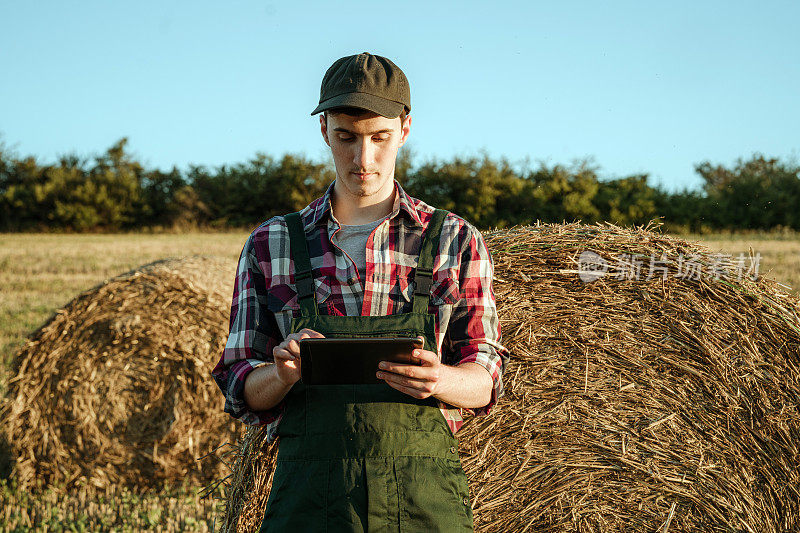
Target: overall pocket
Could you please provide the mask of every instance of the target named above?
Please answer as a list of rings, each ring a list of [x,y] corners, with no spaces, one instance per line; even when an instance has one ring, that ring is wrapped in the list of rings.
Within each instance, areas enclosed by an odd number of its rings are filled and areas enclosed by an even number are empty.
[[[466,478],[459,461],[447,458],[431,457],[405,457],[396,457],[396,469],[400,494],[401,531],[460,532],[473,532],[473,522]]]
[[[279,459],[277,463],[272,486],[260,532],[264,533],[294,531],[315,531],[324,530],[327,518],[328,464],[326,460],[305,461],[283,460]]]

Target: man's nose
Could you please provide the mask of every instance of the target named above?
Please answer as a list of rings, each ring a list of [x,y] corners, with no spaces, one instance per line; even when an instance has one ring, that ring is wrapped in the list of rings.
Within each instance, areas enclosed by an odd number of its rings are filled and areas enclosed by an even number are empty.
[[[354,162],[361,170],[370,170],[372,166],[374,154],[374,149],[369,139],[362,138],[354,144],[356,144],[354,156]]]

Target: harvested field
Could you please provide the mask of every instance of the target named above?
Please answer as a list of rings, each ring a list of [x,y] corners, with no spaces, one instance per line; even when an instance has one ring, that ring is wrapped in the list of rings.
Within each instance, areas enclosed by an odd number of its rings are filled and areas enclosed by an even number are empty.
[[[222,411],[223,399],[210,375],[227,338],[231,287],[236,265],[233,261],[198,256],[190,258],[157,261],[108,280],[76,297],[33,334],[14,359],[8,390],[0,415],[14,461],[13,479],[22,487],[42,487],[56,483],[69,485],[81,482],[100,489],[118,488],[147,489],[170,484],[200,484],[220,475],[224,467],[212,458],[197,460],[237,436],[238,424]]]
[[[662,234],[652,228],[625,229],[609,225],[568,224],[518,227],[483,233],[495,261],[495,289],[505,344],[513,354],[504,376],[507,393],[488,416],[469,419],[458,435],[462,462],[469,479],[477,531],[738,531],[765,532],[792,531],[800,529],[800,309],[797,298],[766,277],[753,280],[700,245]],[[257,531],[268,495],[276,445],[265,445],[263,431],[250,427],[227,457],[233,462],[233,476],[227,480],[224,531]],[[596,264],[590,273],[585,259],[590,256]]]

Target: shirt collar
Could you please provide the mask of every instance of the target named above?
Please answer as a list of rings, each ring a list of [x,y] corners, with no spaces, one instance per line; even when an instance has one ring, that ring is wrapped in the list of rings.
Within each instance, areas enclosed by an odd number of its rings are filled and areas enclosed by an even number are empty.
[[[393,218],[401,212],[405,213],[414,225],[423,226],[416,206],[415,199],[408,195],[396,179],[394,181],[396,195],[392,213],[389,215],[389,219]],[[304,224],[307,230],[316,225],[326,223],[331,213],[331,202],[335,180],[330,183],[322,197],[313,206],[311,213],[311,220]]]

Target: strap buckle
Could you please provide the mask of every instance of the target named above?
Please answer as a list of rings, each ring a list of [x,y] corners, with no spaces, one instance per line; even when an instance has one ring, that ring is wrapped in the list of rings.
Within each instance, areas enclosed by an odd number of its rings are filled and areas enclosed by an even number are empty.
[[[311,271],[308,270],[295,273],[295,281],[296,291],[298,295],[298,298],[304,298],[313,297],[314,293],[314,284]]]
[[[417,295],[425,296],[429,295],[432,284],[432,277],[433,271],[430,269],[420,268],[418,267],[415,274],[415,278],[416,286],[414,294]]]

